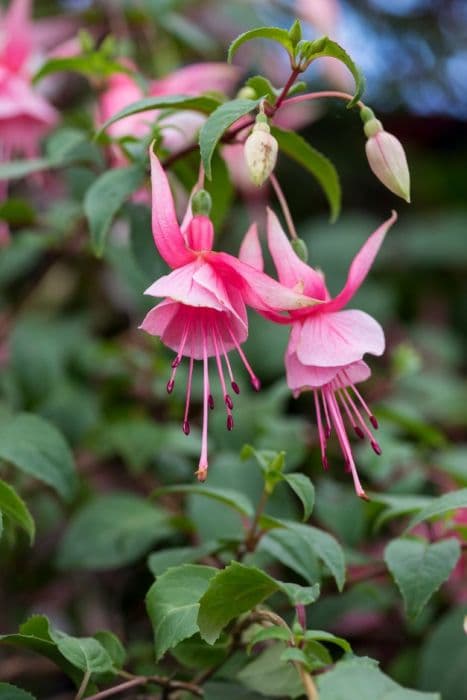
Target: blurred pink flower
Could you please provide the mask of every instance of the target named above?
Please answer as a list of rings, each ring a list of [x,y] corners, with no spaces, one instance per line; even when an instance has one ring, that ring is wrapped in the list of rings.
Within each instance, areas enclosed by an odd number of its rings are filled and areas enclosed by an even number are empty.
[[[206,478],[208,465],[207,446],[208,408],[214,407],[209,378],[208,359],[214,356],[227,414],[227,429],[233,429],[233,401],[227,389],[224,373],[223,358],[233,392],[239,393],[227,352],[236,349],[249,375],[254,389],[259,390],[260,384],[240,346],[248,336],[247,305],[264,312],[276,313],[282,310],[301,308],[313,301],[284,287],[257,269],[226,253],[212,251],[214,232],[211,220],[205,215],[192,216],[190,209],[181,227],[178,223],[168,180],[159,161],[151,150],[152,205],[152,225],[155,244],[161,256],[172,269],[171,273],[162,277],[149,287],[146,293],[152,296],[166,298],[148,313],[140,327],[148,333],[160,337],[162,342],[177,353],[172,363],[172,373],[167,386],[169,394],[173,390],[177,370],[184,356],[190,358],[183,429],[186,434],[190,433],[189,413],[194,360],[202,360],[204,385],[202,444],[197,476],[201,481]],[[244,242],[243,252],[246,257],[251,256],[250,242],[255,240],[254,224]]]
[[[268,245],[281,283],[297,292],[305,294],[323,302],[315,307],[290,312],[291,334],[285,356],[285,362],[288,385],[296,397],[303,391],[313,391],[323,466],[327,468],[326,445],[334,427],[345,459],[347,470],[351,471],[357,495],[366,497],[360,483],[343,419],[342,410],[359,438],[367,437],[376,453],[380,454],[380,448],[364,419],[365,413],[375,429],[378,424],[355,385],[368,378],[372,372],[362,358],[367,353],[382,355],[385,343],[382,327],[370,316],[359,310],[341,310],[354,295],[364,280],[389,228],[397,218],[395,213],[373,233],[355,257],[350,267],[347,281],[342,291],[332,300],[326,286],[323,274],[304,263],[295,253],[276,216],[268,210]]]

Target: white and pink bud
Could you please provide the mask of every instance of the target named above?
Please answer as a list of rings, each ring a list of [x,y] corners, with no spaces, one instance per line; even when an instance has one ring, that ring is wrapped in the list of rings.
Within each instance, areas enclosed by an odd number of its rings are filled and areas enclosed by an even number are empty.
[[[410,174],[404,149],[399,140],[391,134],[385,131],[381,121],[377,120],[370,108],[365,108],[360,112],[364,123],[364,130],[367,137],[366,152],[370,167],[378,179],[392,192],[410,203]]]
[[[276,139],[271,135],[269,126],[266,118],[264,114],[259,114],[256,119],[256,122],[251,133],[247,139],[244,146],[244,153],[250,179],[255,186],[261,187],[274,170],[276,164],[278,151],[278,144]]]

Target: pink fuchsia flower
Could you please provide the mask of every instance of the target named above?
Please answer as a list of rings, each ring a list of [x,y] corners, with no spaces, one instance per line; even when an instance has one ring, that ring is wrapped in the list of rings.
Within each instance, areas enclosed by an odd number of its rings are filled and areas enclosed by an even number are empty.
[[[176,353],[167,387],[169,393],[173,391],[177,370],[184,357],[188,358],[189,366],[183,426],[186,435],[190,432],[189,414],[194,360],[202,360],[204,390],[202,444],[197,474],[200,481],[206,478],[208,466],[207,443],[208,409],[215,407],[210,385],[209,359],[214,358],[217,369],[227,416],[227,429],[233,429],[233,402],[226,383],[226,374],[234,393],[239,393],[228,355],[231,350],[237,351],[249,375],[253,388],[259,390],[260,384],[241,347],[248,334],[247,305],[274,316],[281,311],[301,308],[315,301],[284,287],[254,267],[226,253],[212,251],[214,232],[211,220],[205,214],[191,215],[190,209],[181,227],[177,222],[172,195],[167,178],[159,161],[151,149],[152,207],[152,225],[155,244],[160,254],[172,269],[171,273],[160,278],[146,290],[147,294],[165,299],[148,313],[140,327],[150,334],[160,337],[161,341]],[[256,237],[254,225],[247,236],[242,248],[245,258],[253,256]]]
[[[365,420],[366,416],[374,429],[378,423],[355,385],[370,377],[371,371],[362,358],[366,353],[382,355],[385,345],[384,333],[380,325],[369,315],[359,310],[343,310],[363,282],[388,231],[396,219],[395,213],[373,233],[355,257],[350,267],[346,284],[340,293],[332,300],[327,289],[323,274],[304,263],[295,253],[276,216],[268,210],[268,245],[278,273],[279,280],[283,285],[321,301],[319,305],[310,308],[290,311],[291,334],[285,356],[287,382],[295,397],[304,391],[313,391],[323,466],[328,467],[326,452],[327,442],[334,428],[345,460],[346,469],[351,472],[357,494],[361,497],[366,496],[360,483],[344,421],[345,418],[360,439],[368,438],[375,452],[379,454],[381,450]]]

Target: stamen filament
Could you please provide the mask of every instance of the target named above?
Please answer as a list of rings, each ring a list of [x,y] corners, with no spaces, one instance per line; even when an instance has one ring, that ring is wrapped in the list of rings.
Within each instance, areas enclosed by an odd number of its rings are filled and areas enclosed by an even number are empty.
[[[243,351],[237,341],[231,329],[227,326],[230,335],[235,345],[237,351],[250,377],[251,383],[255,391],[259,391],[261,387],[260,380],[256,376],[253,371]]]

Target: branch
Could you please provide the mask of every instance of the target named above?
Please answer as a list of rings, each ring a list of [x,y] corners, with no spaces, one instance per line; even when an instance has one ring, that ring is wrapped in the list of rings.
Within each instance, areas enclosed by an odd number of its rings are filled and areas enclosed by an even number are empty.
[[[197,685],[187,682],[172,680],[166,677],[156,676],[136,676],[129,680],[116,686],[101,691],[94,695],[88,697],[88,700],[103,700],[114,695],[122,693],[129,689],[151,683],[153,683],[171,691],[180,690],[185,690],[198,697],[203,697],[203,690]]]

